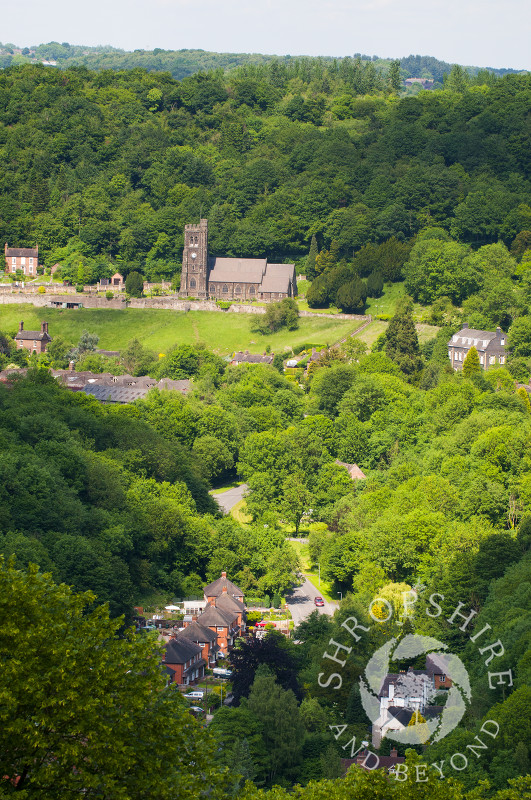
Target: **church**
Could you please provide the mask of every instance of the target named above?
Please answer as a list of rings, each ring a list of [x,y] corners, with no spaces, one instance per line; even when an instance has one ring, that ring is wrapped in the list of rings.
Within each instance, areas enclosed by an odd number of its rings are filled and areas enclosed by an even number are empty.
[[[208,257],[208,221],[202,218],[198,225],[185,225],[180,296],[220,300],[243,300],[276,301],[297,295],[297,289],[295,268],[293,264],[269,264],[266,258],[230,258]]]

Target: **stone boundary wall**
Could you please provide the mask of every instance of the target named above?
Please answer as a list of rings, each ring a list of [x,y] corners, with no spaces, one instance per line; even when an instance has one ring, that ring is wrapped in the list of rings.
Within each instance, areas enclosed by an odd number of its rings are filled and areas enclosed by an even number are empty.
[[[159,309],[179,311],[212,311],[224,313],[265,314],[266,308],[262,306],[232,304],[228,309],[222,309],[213,301],[192,301],[180,298],[176,295],[150,298],[132,298],[126,303],[124,297],[118,297],[112,300],[107,300],[104,295],[98,295],[94,293],[75,293],[75,287],[63,287],[67,290],[60,293],[47,292],[43,295],[35,291],[28,292],[24,290],[6,290],[0,286],[0,305],[11,304],[31,304],[37,307],[48,307],[51,301],[65,302],[71,299],[72,294],[76,294],[76,300],[83,303],[84,308],[103,308],[117,310],[124,310],[128,308],[143,309]],[[326,318],[344,320],[370,321],[371,317],[366,315],[318,313],[303,310],[299,312],[300,317],[314,318]]]

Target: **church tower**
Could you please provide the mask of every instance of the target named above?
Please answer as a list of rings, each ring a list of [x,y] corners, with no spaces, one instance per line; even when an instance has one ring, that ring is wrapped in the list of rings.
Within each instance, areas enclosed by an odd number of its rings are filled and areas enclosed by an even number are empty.
[[[201,219],[199,225],[185,224],[180,294],[193,297],[204,298],[208,296],[208,219]]]

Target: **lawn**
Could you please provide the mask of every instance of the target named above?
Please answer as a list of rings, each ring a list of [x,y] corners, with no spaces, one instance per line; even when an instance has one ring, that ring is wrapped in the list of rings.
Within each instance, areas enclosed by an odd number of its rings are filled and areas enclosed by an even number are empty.
[[[322,317],[300,318],[298,330],[292,331],[283,330],[265,337],[250,331],[252,315],[201,311],[181,312],[151,309],[90,309],[68,310],[35,307],[29,304],[8,304],[0,306],[0,330],[14,333],[22,319],[26,330],[38,330],[43,319],[48,322],[51,337],[61,336],[73,343],[77,342],[84,329],[100,336],[99,347],[111,350],[119,350],[125,347],[130,340],[136,337],[146,346],[158,353],[164,353],[175,344],[204,344],[222,356],[240,349],[256,353],[265,351],[267,345],[275,352],[281,352],[287,348],[308,342],[323,344],[331,344],[351,332],[354,326],[352,320],[336,320]]]

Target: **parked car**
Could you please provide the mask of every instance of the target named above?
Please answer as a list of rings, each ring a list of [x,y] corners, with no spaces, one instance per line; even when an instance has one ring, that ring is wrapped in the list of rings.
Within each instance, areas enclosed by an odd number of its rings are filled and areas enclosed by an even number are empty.
[[[276,627],[276,623],[269,620],[261,620],[260,622],[256,623],[255,627],[260,628],[264,628],[267,626],[265,625],[270,625],[274,627]]]
[[[316,606],[321,607],[325,606],[323,598],[319,596],[318,596],[314,598],[314,602]]]
[[[202,700],[204,696],[204,691],[202,690],[195,690],[184,695],[185,698],[191,700],[198,700],[198,699]]]
[[[204,713],[204,709],[202,707],[196,706],[190,706],[189,709],[189,711],[194,713],[195,714]]]
[[[230,678],[232,674],[232,670],[223,668],[214,668],[212,671],[214,676],[216,677],[225,678]]]

